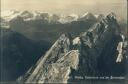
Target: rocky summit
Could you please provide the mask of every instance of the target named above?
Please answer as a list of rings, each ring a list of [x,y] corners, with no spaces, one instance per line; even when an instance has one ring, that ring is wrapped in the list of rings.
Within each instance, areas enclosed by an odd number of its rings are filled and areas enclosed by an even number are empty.
[[[20,77],[17,81],[19,82],[32,83],[64,83],[73,82],[77,79],[74,78],[77,76],[83,76],[81,77],[88,76],[125,76],[126,72],[126,64],[128,53],[128,46],[127,39],[120,31],[120,27],[118,23],[114,14],[112,13],[111,13],[104,18],[91,27],[87,32],[84,32],[77,36],[73,38],[71,34],[62,34],[58,40],[52,46],[46,53],[45,55],[40,58],[36,64],[37,65],[32,66],[29,70],[25,75]]]

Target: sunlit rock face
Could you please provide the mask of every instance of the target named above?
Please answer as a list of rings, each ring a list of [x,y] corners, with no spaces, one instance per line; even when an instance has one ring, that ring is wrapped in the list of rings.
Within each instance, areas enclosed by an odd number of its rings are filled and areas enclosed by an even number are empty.
[[[43,58],[40,58],[40,59],[34,67],[36,68],[31,67],[33,68],[29,71],[28,70],[27,74],[23,77],[28,79],[23,79],[25,82],[30,83],[32,82],[37,83],[56,83],[60,82],[67,83],[67,81],[69,77],[70,71],[71,73],[71,68],[76,70],[78,68],[79,58],[79,50],[72,50],[71,47],[71,42],[68,35],[63,34],[54,44],[47,52]]]
[[[76,81],[75,76],[83,76],[81,77],[88,76],[124,76],[126,68],[125,67],[127,56],[127,43],[125,43],[125,39],[120,32],[118,23],[117,22],[116,18],[113,13],[111,13],[104,18],[93,26],[86,32],[82,33],[78,36],[74,38],[72,38],[70,34],[62,34],[61,36],[54,44],[46,53],[45,55],[40,58],[36,65],[31,68],[24,76],[19,78],[18,81],[22,81],[28,83],[64,83]]]

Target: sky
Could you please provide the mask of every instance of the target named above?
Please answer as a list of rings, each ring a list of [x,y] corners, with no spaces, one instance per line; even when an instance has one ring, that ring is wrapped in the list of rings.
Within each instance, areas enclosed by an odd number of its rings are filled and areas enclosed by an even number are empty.
[[[127,13],[126,12],[127,4],[127,0],[1,0],[1,8],[2,12],[4,10],[37,10],[50,12],[55,13],[82,13],[88,11],[88,12],[101,13],[107,13],[111,11],[112,11],[122,16],[126,16],[126,14],[123,13]],[[122,13],[124,14],[122,15],[121,15]]]
[[[86,5],[84,6],[91,5],[89,6],[93,5],[104,4],[121,3],[126,3],[126,0],[1,0],[2,6],[2,8],[3,10],[8,9],[14,9],[16,8],[21,10],[28,9],[35,10],[39,9],[37,10],[53,9],[64,9],[68,7],[73,7],[75,5]]]

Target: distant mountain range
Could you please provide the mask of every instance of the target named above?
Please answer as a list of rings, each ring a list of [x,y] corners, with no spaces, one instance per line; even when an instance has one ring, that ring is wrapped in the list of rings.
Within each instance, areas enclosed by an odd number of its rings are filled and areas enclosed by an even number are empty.
[[[102,16],[103,17],[105,16],[101,14],[99,15],[93,15],[92,13],[88,13],[88,12],[84,14],[81,16],[80,16],[76,14],[65,15],[61,15],[51,14],[46,12],[32,11],[21,11],[9,10],[7,11],[2,11],[1,14],[2,21],[8,22],[12,20],[17,19],[19,17],[21,17],[24,21],[37,20],[44,20],[48,22],[49,23],[60,23],[64,24],[65,23],[69,23],[75,21],[80,21],[78,20],[83,21],[84,21],[88,19],[89,20],[100,20]]]

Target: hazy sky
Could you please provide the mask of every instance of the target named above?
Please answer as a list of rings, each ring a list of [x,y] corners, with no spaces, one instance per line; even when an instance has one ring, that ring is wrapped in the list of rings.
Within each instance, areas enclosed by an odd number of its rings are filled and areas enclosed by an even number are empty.
[[[127,2],[126,1],[128,0],[1,0],[2,10],[8,10],[12,9],[23,10],[36,10],[49,11],[55,13],[79,13],[88,11],[90,12],[99,13],[97,12],[106,13],[112,11],[116,12],[117,13],[122,14],[122,12],[126,12],[126,6]],[[122,16],[124,16],[123,14]]]
[[[125,5],[126,1],[127,0],[1,0],[2,2],[2,10],[9,9],[18,9],[23,10],[25,9],[38,10],[36,9],[40,10],[44,10],[49,9],[47,10],[51,9],[49,10],[54,9],[64,9],[68,7],[71,7],[75,5],[83,5],[87,6],[87,5],[91,6],[92,5],[105,4],[120,3],[124,3]]]

